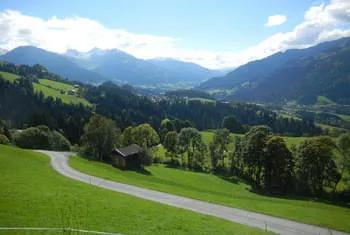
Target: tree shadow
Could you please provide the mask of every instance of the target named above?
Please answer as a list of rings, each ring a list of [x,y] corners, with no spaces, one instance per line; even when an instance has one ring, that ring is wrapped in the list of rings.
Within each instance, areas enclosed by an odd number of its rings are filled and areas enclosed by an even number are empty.
[[[110,162],[109,164],[118,169],[121,171],[126,172],[136,172],[136,173],[149,176],[153,174],[152,173],[143,167],[142,166],[140,167],[136,167],[124,168]]]
[[[285,194],[287,195],[279,194],[272,194],[261,188],[251,185],[251,190],[250,188],[249,192],[260,195],[261,196],[272,198],[291,200],[306,201],[308,201],[322,203],[329,205],[333,205],[348,208],[350,208],[350,202],[348,201],[342,200],[338,197],[340,193],[333,194],[324,192],[323,197],[314,197],[311,195]]]

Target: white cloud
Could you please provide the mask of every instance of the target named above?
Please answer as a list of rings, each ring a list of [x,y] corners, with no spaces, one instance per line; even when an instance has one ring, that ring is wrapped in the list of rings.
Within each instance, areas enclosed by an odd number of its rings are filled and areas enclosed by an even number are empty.
[[[177,44],[180,39],[171,37],[137,34],[131,33],[124,30],[107,28],[98,22],[84,18],[78,17],[64,18],[62,19],[55,17],[46,20],[36,17],[24,15],[17,11],[7,10],[0,13],[0,48],[8,50],[24,45],[31,45],[55,52],[62,53],[69,49],[73,49],[81,51],[88,51],[93,48],[109,49],[117,48],[140,58],[167,57],[196,63],[209,68],[221,68],[236,67],[250,61],[263,58],[277,52],[293,48],[306,48],[322,42],[336,39],[350,35],[350,0],[337,0],[330,3],[312,7],[305,13],[303,22],[298,25],[290,32],[274,34],[259,43],[239,52],[234,50],[218,51],[188,49],[180,48]]]
[[[265,27],[266,25],[267,27],[280,25],[286,22],[287,18],[285,15],[273,15],[268,17],[268,21],[265,23]]]

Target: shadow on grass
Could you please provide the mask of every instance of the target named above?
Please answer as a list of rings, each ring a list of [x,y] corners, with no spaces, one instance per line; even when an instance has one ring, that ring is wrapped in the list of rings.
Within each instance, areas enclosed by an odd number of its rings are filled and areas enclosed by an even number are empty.
[[[284,195],[274,194],[270,193],[265,190],[261,188],[256,187],[252,185],[251,189],[249,191],[252,193],[260,195],[265,197],[282,199],[291,200],[308,201],[327,204],[329,205],[333,205],[348,208],[350,208],[350,202],[348,201],[343,200],[339,197],[340,193],[332,194],[334,193],[328,193],[324,192],[323,197],[314,197],[311,195],[306,195],[288,194]]]

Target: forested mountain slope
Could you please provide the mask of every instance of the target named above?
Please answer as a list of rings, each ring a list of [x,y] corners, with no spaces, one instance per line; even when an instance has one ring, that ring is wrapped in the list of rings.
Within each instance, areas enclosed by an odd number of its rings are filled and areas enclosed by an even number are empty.
[[[318,96],[324,96],[340,104],[350,104],[350,70],[350,38],[344,38],[336,41],[323,43],[311,48],[298,50],[289,50],[283,53],[278,53],[264,59],[246,64],[240,67],[223,77],[214,78],[200,85],[199,88],[206,91],[215,91],[219,97],[231,100],[263,102],[278,102],[286,100],[295,100],[302,104],[311,104],[316,103]]]

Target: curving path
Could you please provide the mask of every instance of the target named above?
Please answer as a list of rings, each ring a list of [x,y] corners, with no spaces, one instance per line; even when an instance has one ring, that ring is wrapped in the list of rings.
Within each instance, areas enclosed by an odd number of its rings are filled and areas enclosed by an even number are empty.
[[[297,222],[279,218],[229,207],[206,202],[161,192],[107,180],[97,177],[88,175],[80,172],[70,167],[68,161],[69,153],[38,150],[38,151],[51,157],[51,164],[54,169],[61,174],[69,178],[73,179],[106,189],[115,191],[164,204],[197,212],[203,214],[217,217],[245,225],[271,231],[279,234],[290,235],[346,235],[347,233],[337,231],[312,225]]]

